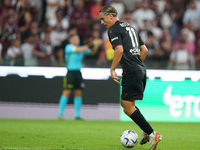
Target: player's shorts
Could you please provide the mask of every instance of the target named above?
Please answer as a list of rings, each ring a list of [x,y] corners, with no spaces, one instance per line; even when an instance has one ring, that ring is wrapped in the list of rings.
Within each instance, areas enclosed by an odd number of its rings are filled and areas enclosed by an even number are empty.
[[[123,100],[142,100],[143,98],[143,93],[145,89],[146,83],[146,71],[135,71],[135,72],[128,74],[123,75],[122,80],[121,86],[122,91],[121,98]]]
[[[80,71],[68,71],[66,75],[63,79],[63,89],[83,89],[84,87],[84,85],[82,75]]]

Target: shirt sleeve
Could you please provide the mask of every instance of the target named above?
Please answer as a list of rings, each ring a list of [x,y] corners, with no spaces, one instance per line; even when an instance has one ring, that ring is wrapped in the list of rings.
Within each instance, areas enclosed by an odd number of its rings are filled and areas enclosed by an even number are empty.
[[[84,53],[84,55],[88,55],[92,52],[90,51],[92,50],[88,49],[82,53]]]
[[[65,53],[74,53],[77,48],[77,47],[71,44],[67,44],[65,47]]]
[[[140,46],[144,45],[144,43],[141,38],[139,34],[138,33],[139,44]]]
[[[113,49],[118,45],[122,45],[122,42],[121,37],[119,32],[115,31],[114,32],[112,28],[111,30],[108,30],[108,34],[110,42],[112,45]]]

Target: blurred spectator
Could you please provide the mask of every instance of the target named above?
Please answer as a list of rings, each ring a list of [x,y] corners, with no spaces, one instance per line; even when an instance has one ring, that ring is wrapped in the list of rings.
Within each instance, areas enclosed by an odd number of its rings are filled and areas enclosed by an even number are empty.
[[[143,27],[139,29],[139,33],[144,43],[147,43],[148,33],[149,32],[151,28],[151,24],[150,23],[148,20],[144,20],[143,23]]]
[[[145,65],[150,68],[154,68],[154,67],[158,66],[158,62],[157,57],[159,57],[158,53],[159,49],[159,45],[158,40],[155,40],[155,37],[151,31],[150,30],[147,34],[147,42],[145,44],[148,49],[148,51],[147,55],[145,59]]]
[[[187,48],[187,49],[190,53],[194,53],[195,47],[195,37],[194,28],[192,23],[188,22],[187,25],[184,26],[186,27],[181,30],[181,36],[184,41],[185,41]]]
[[[39,25],[40,25],[44,15],[44,5],[46,2],[47,1],[39,0],[15,0],[13,1],[17,1],[16,10],[16,16],[17,18],[21,10],[25,8],[27,9],[26,7],[28,6],[32,16],[33,17],[32,20],[37,22],[38,24]],[[28,2],[25,1],[30,1]],[[26,4],[29,3],[28,5]]]
[[[63,9],[67,7],[67,6],[70,2],[70,0],[46,0],[47,4],[46,6],[46,10],[45,17],[47,22],[49,19],[56,18],[56,12],[59,8]]]
[[[182,41],[181,39],[180,43],[180,47],[177,49],[173,50],[170,56],[169,64],[168,65],[168,69],[172,69],[183,70],[195,69],[195,60],[193,54],[189,53],[185,48],[185,41]]]
[[[59,9],[54,13],[56,13],[56,17],[54,18],[49,19],[48,24],[49,26],[50,24],[51,30],[59,31],[57,32],[66,31],[69,26],[69,20],[65,17],[63,15],[61,10]]]
[[[64,3],[65,7],[61,7],[61,8],[63,12],[63,14],[64,16],[69,18],[74,8],[73,9],[73,4],[72,0],[65,0],[65,5]]]
[[[158,23],[157,19],[156,19],[152,21],[151,26],[151,30],[155,38],[155,40],[160,40],[163,34],[162,30],[159,26],[158,28]]]
[[[71,25],[76,27],[78,31],[78,35],[80,36],[80,45],[83,45],[84,37],[88,37],[89,35],[89,28],[91,24],[91,20],[90,15],[88,10],[84,8],[85,5],[83,0],[77,0],[77,2],[75,4],[75,8],[70,17],[70,23]]]
[[[47,26],[41,31],[40,36],[40,40],[44,40],[44,37],[46,33],[47,32],[51,33],[52,29],[53,28],[49,25],[45,25]]]
[[[56,18],[54,18],[50,19],[48,23],[50,27],[50,40],[51,44],[53,47],[55,56],[60,56],[59,53],[59,52],[61,48],[62,41],[66,39],[67,37],[67,29],[69,26],[69,20],[65,17],[63,17],[62,12],[59,8],[56,12]],[[55,57],[57,61],[57,58],[59,62],[61,57],[59,57]],[[63,60],[62,58],[61,61]]]
[[[196,48],[194,53],[196,62],[196,69],[199,70],[200,70],[200,39],[198,39],[197,42]]]
[[[36,57],[37,55],[38,66],[50,66],[51,64],[51,62],[53,58],[52,59],[53,47],[51,46],[50,39],[50,33],[46,32],[44,36],[44,40],[43,40],[39,43],[36,44],[34,48],[33,53]]]
[[[110,5],[116,8],[116,9],[118,13],[118,15],[117,15],[120,20],[122,16],[125,11],[125,7],[124,3],[123,3],[119,0],[112,0],[111,4]]]
[[[195,49],[195,44],[192,42],[190,42],[186,39],[189,39],[187,37],[189,36],[185,33],[182,33],[179,41],[174,42],[174,46],[177,50],[178,47],[180,47],[180,40],[184,41],[185,43],[185,48],[188,52],[193,54]]]
[[[135,20],[132,20],[131,14],[133,14],[129,11],[128,11],[124,13],[122,19],[123,17],[122,21],[126,22],[136,29],[137,30],[138,30],[138,26]]]
[[[155,4],[157,8],[156,9],[157,14],[159,15],[163,13],[165,9],[166,1],[167,0],[154,0],[153,2],[154,6]]]
[[[63,0],[65,1],[62,0],[57,1],[59,2],[58,9],[61,9],[63,13],[65,11],[67,11],[64,9],[68,8],[69,9],[68,5],[69,6],[71,6],[70,3],[71,5],[71,0]],[[69,11],[66,13],[69,13],[70,10],[66,10]],[[64,14],[67,15],[68,15],[68,14]]]
[[[67,30],[67,38],[63,40],[61,44],[61,48],[63,48],[63,51],[65,47],[68,43],[69,45],[69,40],[68,39],[71,35],[76,34],[77,34],[77,28],[73,27],[75,26],[70,26]]]
[[[13,9],[15,12],[16,4],[17,0],[12,6],[11,0],[2,0],[0,3],[0,26],[1,28],[3,24],[4,25],[6,21],[4,20],[10,15],[12,15],[14,14],[9,14],[8,11],[8,10]]]
[[[105,64],[109,66],[111,65],[114,55],[114,51],[112,46],[110,42],[109,43],[108,31],[107,30],[102,34],[103,42],[103,47],[105,50],[106,61]]]
[[[61,44],[59,48],[59,50],[58,48],[55,52],[54,50],[55,60],[58,66],[65,66],[64,55],[65,46],[68,44],[69,44],[69,42],[68,38],[72,35],[77,34],[77,29],[75,27],[71,26],[67,29],[67,38],[64,39]]]
[[[35,39],[35,35],[30,34],[29,36],[28,34],[25,41],[27,41],[21,45],[21,50],[23,54],[24,60],[24,65],[27,66],[35,66],[37,65],[37,61],[33,54],[33,52],[32,52],[34,48]]]
[[[37,41],[38,43],[40,39],[39,36],[38,26],[37,22],[31,22],[30,26],[26,31],[21,33],[21,41],[23,42],[27,42],[25,41],[24,41],[26,37],[30,35],[30,33],[33,37],[34,35],[34,40],[35,44]]]
[[[103,50],[103,40],[99,37],[101,37],[100,34],[100,26],[97,22],[96,24],[93,24],[91,35],[92,36],[87,39],[89,40],[84,42],[87,43],[93,43],[94,45],[90,54],[85,56],[85,65],[88,66],[96,66],[101,64],[101,60],[102,62],[104,57]]]
[[[0,56],[0,65],[3,65],[3,60],[1,55]],[[0,55],[2,50],[2,47],[3,49],[1,42],[0,43]]]
[[[20,9],[16,11],[20,11],[17,13],[21,13],[19,12],[23,10],[27,11],[31,11],[30,12],[32,16],[32,19],[35,21],[37,21],[38,17],[38,12],[40,11],[41,7],[40,8],[41,4],[41,0],[18,0],[19,2],[17,4],[17,8],[15,9]]]
[[[176,13],[174,9],[172,7],[171,2],[170,4],[167,0],[166,2],[164,12],[162,13],[160,19],[160,23],[162,28],[168,28],[170,29],[170,33],[173,39],[175,39],[177,35],[178,29],[178,28],[175,21],[175,17]]]
[[[124,3],[125,7],[125,10],[128,11],[133,11],[136,7],[136,0],[130,0],[132,1],[128,0],[119,0]]]
[[[195,6],[196,6],[199,11],[200,9],[200,0],[194,0]]]
[[[7,22],[7,17],[13,15],[14,17],[14,22],[17,26],[18,24],[18,22],[16,18],[15,17],[15,10],[12,8],[8,8],[6,11],[6,15],[2,16],[2,19],[0,23],[1,25],[0,26],[2,26],[6,24]]]
[[[195,32],[193,24],[191,22],[187,22],[189,23],[186,23],[182,29],[180,30],[180,34],[178,35],[181,35],[183,33],[187,34],[188,36],[187,40],[191,42],[194,42],[195,40]]]
[[[19,1],[21,2],[20,5],[20,9],[18,15],[18,24],[20,32],[24,32],[28,30],[30,26],[31,22],[36,20],[35,16],[37,16],[34,14],[37,14],[39,10],[39,6],[37,5],[36,5],[33,7],[32,8],[29,0],[24,0],[26,1]]]
[[[14,16],[12,15],[7,17],[7,22],[3,27],[1,31],[0,36],[1,42],[3,47],[2,51],[1,55],[2,53],[2,57],[4,57],[7,51],[8,47],[10,47],[11,43],[12,40],[17,38],[18,36],[18,28],[14,22]]]
[[[99,21],[99,11],[102,7],[102,0],[93,0],[95,1],[90,10],[90,14],[93,21],[94,22],[95,21]]]
[[[146,20],[150,22],[154,20],[156,16],[154,11],[153,11],[149,8],[149,4],[148,1],[145,0],[144,2],[143,0],[142,7],[138,9],[132,13],[132,20],[133,20],[135,19],[140,29],[144,28],[144,20]]]
[[[195,31],[195,37],[196,41],[195,39],[195,44],[196,46],[198,42],[197,42],[199,38],[200,40],[200,27],[199,25],[199,29]]]
[[[174,23],[176,23],[176,24],[180,29],[182,26],[182,18],[184,13],[186,9],[186,7],[189,2],[188,0],[168,0],[171,5],[173,10],[175,13]]]
[[[163,36],[160,40],[160,48],[163,52],[164,53],[163,56],[163,61],[166,66],[167,66],[167,63],[169,59],[172,49],[173,51],[172,44],[172,38],[170,34],[170,32],[168,28],[163,28]]]
[[[31,1],[31,6],[34,7],[40,8],[39,9],[37,12],[37,16],[35,13],[35,17],[34,21],[35,21],[39,24],[37,25],[41,25],[43,20],[45,19],[43,19],[44,17],[44,9],[45,11],[44,7],[46,3],[46,1],[40,0],[31,0],[30,3]]]
[[[143,4],[144,0],[136,0],[135,2],[135,6],[132,11],[134,12],[134,11],[143,7]]]
[[[194,1],[191,1],[189,4],[189,8],[184,12],[183,21],[184,24],[186,24],[190,22],[193,24],[195,30],[197,30],[199,28],[200,22],[200,10],[197,9],[195,5]]]
[[[20,48],[21,43],[20,40],[21,39],[14,39],[12,42],[11,46],[8,48],[7,52],[7,56],[10,61],[10,65],[13,66],[24,66],[24,63],[23,54]]]
[[[92,5],[93,5],[95,0],[83,0],[85,5],[85,9],[90,10],[91,10]],[[76,3],[76,2],[75,1],[75,3]]]

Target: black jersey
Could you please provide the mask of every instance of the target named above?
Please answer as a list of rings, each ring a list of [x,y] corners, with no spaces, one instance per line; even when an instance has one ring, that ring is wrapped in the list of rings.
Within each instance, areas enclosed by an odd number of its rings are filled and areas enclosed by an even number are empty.
[[[117,21],[110,29],[109,27],[108,33],[109,39],[113,47],[113,49],[118,45],[122,45],[124,50],[123,53],[123,55],[121,59],[120,63],[121,67],[122,65],[123,73],[130,73],[139,70],[144,70],[146,69],[144,64],[140,58],[140,46],[144,44],[139,35],[137,30],[130,26],[128,23],[124,22]]]

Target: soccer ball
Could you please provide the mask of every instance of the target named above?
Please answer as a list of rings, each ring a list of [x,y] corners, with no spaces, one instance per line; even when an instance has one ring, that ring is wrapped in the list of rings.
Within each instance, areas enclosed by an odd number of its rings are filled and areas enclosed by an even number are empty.
[[[121,134],[120,139],[122,145],[127,148],[131,148],[136,146],[138,142],[138,136],[136,132],[132,130],[127,130],[125,131]]]

